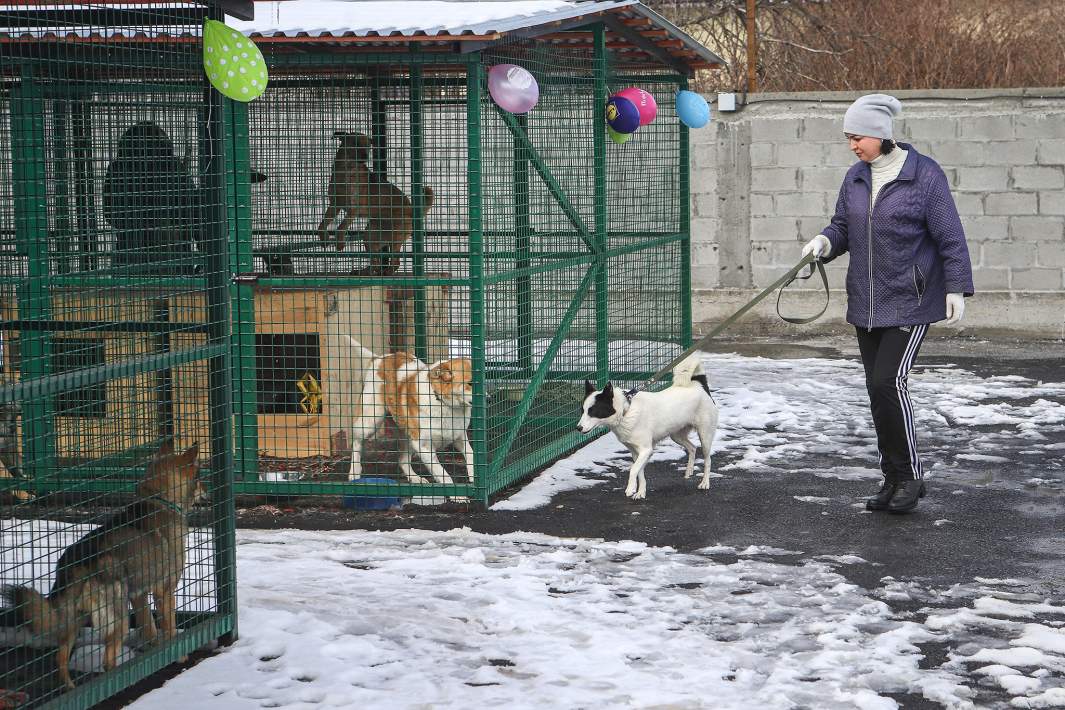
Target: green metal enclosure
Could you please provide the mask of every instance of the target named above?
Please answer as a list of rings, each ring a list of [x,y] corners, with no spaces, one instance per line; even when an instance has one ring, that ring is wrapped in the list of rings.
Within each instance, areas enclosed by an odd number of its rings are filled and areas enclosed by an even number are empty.
[[[630,0],[574,3],[565,15],[511,24],[507,30],[414,36],[250,34],[265,56],[271,79],[265,94],[248,104],[230,101],[208,87],[201,62],[202,21],[246,2],[4,6],[0,11],[0,503],[0,582],[11,587],[0,612],[0,685],[23,707],[87,708],[210,642],[235,639],[235,496],[320,497],[357,508],[460,500],[480,504],[589,439],[574,430],[586,380],[628,387],[646,379],[691,340],[688,132],[674,114],[673,94],[686,86],[692,70],[716,60],[655,14]],[[657,98],[659,115],[622,146],[607,137],[604,104],[613,91],[636,85]],[[500,64],[518,64],[536,78],[540,99],[528,114],[507,113],[491,98],[489,71]]]
[[[204,83],[197,37],[205,17],[222,11],[202,5],[81,6],[27,3],[2,7],[0,165],[0,505],[0,580],[10,587],[1,613],[0,682],[2,707],[87,708],[213,641],[233,638],[236,631],[230,361],[230,258],[227,236],[235,219],[234,196],[249,179],[232,171],[231,108]],[[179,28],[189,41],[161,41]],[[70,668],[72,689],[64,682],[62,669]]]
[[[269,178],[249,190],[250,212],[237,229],[237,294],[234,305],[237,492],[283,496],[342,494],[350,505],[370,496],[376,504],[435,503],[448,498],[486,503],[494,494],[590,439],[575,430],[586,379],[631,386],[647,378],[691,340],[688,131],[674,114],[674,93],[687,85],[690,66],[648,48],[610,12],[456,48],[387,38],[369,46],[320,37],[256,38],[270,68],[270,86],[261,99],[235,109],[235,136],[248,135],[248,163]],[[636,85],[657,97],[658,117],[622,146],[608,139],[604,111],[609,94]],[[519,65],[536,77],[539,101],[527,114],[508,114],[489,96],[488,71],[503,62]],[[433,363],[469,360],[468,427],[454,427],[459,416],[432,387]],[[327,225],[331,204],[353,201],[351,224]],[[470,444],[467,457],[461,441],[425,433],[432,426],[463,428]],[[407,352],[421,363],[403,366],[373,358]],[[419,384],[409,375],[413,368],[427,374]]]

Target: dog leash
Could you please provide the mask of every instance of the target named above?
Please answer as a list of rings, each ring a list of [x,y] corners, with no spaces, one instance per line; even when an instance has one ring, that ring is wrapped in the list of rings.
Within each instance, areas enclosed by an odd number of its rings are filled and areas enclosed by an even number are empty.
[[[662,368],[641,385],[625,393],[630,400],[636,390],[654,383],[667,373],[672,371],[677,365],[694,352],[698,351],[710,341],[734,323],[775,290],[779,288],[776,306],[777,315],[784,321],[794,324],[805,324],[815,321],[827,311],[830,299],[830,293],[827,276],[821,260],[810,253],[780,278],[758,294],[742,307]],[[821,278],[826,298],[825,305],[816,315],[805,317],[791,317],[783,315],[780,311],[780,301],[784,289],[796,280],[805,280],[812,277],[816,269]],[[807,275],[798,275],[807,265],[812,265]]]

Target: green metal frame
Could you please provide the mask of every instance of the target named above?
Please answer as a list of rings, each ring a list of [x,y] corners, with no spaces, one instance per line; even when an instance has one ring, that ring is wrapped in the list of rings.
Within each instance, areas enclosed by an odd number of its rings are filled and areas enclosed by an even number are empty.
[[[541,387],[546,381],[582,378],[587,374],[554,365],[588,298],[594,306],[595,380],[648,378],[654,368],[635,371],[610,367],[610,340],[619,336],[611,324],[610,268],[620,258],[651,258],[659,249],[675,250],[680,281],[675,288],[681,327],[672,337],[681,346],[691,342],[689,189],[687,131],[679,127],[679,194],[675,228],[658,231],[611,229],[605,101],[613,84],[645,81],[684,87],[688,78],[676,73],[638,74],[611,71],[604,24],[587,25],[594,32],[592,146],[594,210],[587,223],[547,159],[530,139],[526,117],[512,115],[486,99],[486,68],[493,60],[482,51],[459,56],[422,53],[413,43],[405,53],[333,53],[314,50],[294,55],[268,55],[273,87],[300,88],[305,80],[286,77],[285,71],[326,67],[352,73],[330,79],[330,86],[359,88],[369,93],[374,170],[383,173],[387,166],[383,154],[388,141],[385,113],[388,107],[408,110],[410,190],[414,213],[411,258],[413,279],[384,276],[259,276],[254,283],[265,288],[342,288],[364,286],[414,286],[415,313],[426,313],[426,287],[438,285],[468,288],[469,345],[474,375],[474,401],[470,428],[477,478],[476,486],[399,483],[391,486],[342,481],[261,481],[258,474],[255,387],[250,375],[254,370],[254,301],[250,282],[233,286],[235,358],[239,352],[241,374],[235,377],[237,493],[272,495],[465,496],[485,504],[493,494],[556,457],[594,437],[571,434],[572,414],[543,416],[534,413]],[[421,196],[425,179],[425,114],[427,107],[465,105],[466,166],[465,249],[432,253],[432,257],[465,259],[469,269],[467,278],[426,278],[426,239],[455,235],[454,229],[441,233],[427,230]],[[512,142],[513,230],[498,230],[485,225],[482,183],[486,179],[482,130],[487,112],[505,127]],[[534,356],[534,279],[577,268],[586,269],[539,361]],[[486,323],[488,291],[497,285],[515,288],[516,348],[512,362],[488,357]],[[585,249],[539,250],[533,247],[533,228],[529,203],[534,174],[568,222],[570,230],[538,233],[563,240],[576,238]],[[488,383],[512,381],[526,385],[520,401],[501,418],[489,413]],[[560,434],[536,452],[513,454],[524,425],[546,426]],[[315,253],[318,241],[290,241],[304,232],[284,230],[268,234],[288,239],[282,252],[274,246],[256,250],[257,255]],[[243,243],[251,231],[238,228],[237,273],[251,273],[252,253]],[[428,350],[424,318],[415,321],[414,354],[424,360]],[[466,89],[462,99],[426,98],[426,91],[444,87]],[[542,87],[567,84],[567,79],[546,74],[537,78]],[[462,70],[462,76],[425,75],[444,66]],[[406,66],[408,75],[399,79],[380,68]],[[407,99],[385,95],[385,89],[407,89]],[[490,442],[487,433],[505,428],[505,435]]]
[[[615,73],[611,69],[604,25],[593,24],[594,50],[591,67],[594,112],[591,123],[593,211],[587,223],[550,163],[529,138],[527,118],[502,111],[485,97],[487,58],[482,52],[458,56],[421,53],[414,44],[403,54],[311,52],[267,57],[273,68],[345,67],[364,75],[335,79],[337,87],[349,84],[369,89],[375,169],[385,171],[386,113],[389,107],[408,108],[410,177],[414,217],[412,264],[415,280],[381,276],[266,276],[254,274],[256,251],[252,247],[251,196],[246,176],[250,167],[248,106],[226,101],[219,105],[224,131],[229,266],[235,277],[226,284],[204,283],[206,289],[225,288],[226,303],[213,302],[211,315],[223,315],[230,335],[198,325],[157,322],[94,324],[100,327],[207,333],[203,345],[178,349],[163,348],[120,365],[57,375],[32,371],[9,397],[37,396],[25,442],[38,447],[49,438],[39,431],[51,421],[40,388],[82,386],[130,372],[163,372],[192,361],[228,362],[230,404],[212,403],[212,409],[232,406],[231,447],[235,494],[297,495],[301,494],[380,495],[385,488],[357,482],[259,481],[254,285],[270,288],[342,288],[360,286],[414,286],[414,313],[426,313],[426,287],[449,286],[469,289],[470,352],[475,374],[475,399],[471,427],[478,480],[477,485],[421,486],[410,484],[387,487],[387,495],[463,495],[485,504],[493,493],[589,438],[564,433],[535,453],[510,454],[524,423],[536,422],[569,432],[565,417],[535,415],[535,404],[545,381],[581,378],[586,374],[553,363],[589,297],[594,312],[595,380],[640,379],[650,372],[610,368],[611,317],[610,268],[615,261],[672,248],[678,253],[680,330],[674,337],[682,346],[691,342],[689,176],[687,130],[679,126],[679,209],[675,229],[635,231],[611,227],[608,144],[603,105],[612,85],[645,81],[687,86],[683,75]],[[435,233],[427,229],[421,196],[425,178],[425,110],[428,105],[463,105],[466,113],[467,161],[466,249],[432,255],[467,260],[469,277],[427,277],[424,245]],[[513,144],[513,231],[500,231],[483,224],[481,182],[485,179],[481,136],[486,110],[505,125]],[[585,268],[540,362],[534,356],[534,278]],[[487,358],[486,303],[488,289],[506,285],[515,287],[517,347],[512,361]],[[570,230],[536,232],[530,214],[531,175],[536,175],[568,222]],[[40,330],[25,329],[30,347],[45,348],[53,328],[71,327],[53,321],[30,292],[21,293],[19,320]],[[524,395],[503,421],[488,413],[488,382],[525,382]],[[129,476],[98,476],[104,467],[88,464],[70,478],[90,490],[126,490],[131,485]],[[40,224],[39,205],[29,193],[18,198],[23,225]],[[38,288],[92,284],[92,280],[39,273]],[[584,249],[543,250],[533,246],[533,237],[577,241]],[[415,320],[414,351],[422,359],[428,356],[428,335],[424,319]],[[426,91],[444,87],[465,88],[463,99],[426,99]],[[41,263],[48,242],[38,235],[27,240],[33,262]],[[21,140],[28,156],[41,154],[30,147],[39,137],[28,122]],[[374,68],[407,65],[410,75],[400,80]],[[462,68],[463,77],[424,75],[443,66]],[[25,94],[12,104],[32,113],[31,104],[43,98]],[[274,78],[273,87],[301,86],[301,81],[281,75]],[[385,98],[385,88],[406,87],[408,99]],[[506,435],[489,445],[487,430],[506,426]],[[565,79],[548,75],[537,78],[543,86],[565,85]],[[33,486],[42,492],[60,485],[35,476]],[[81,83],[66,90],[86,95],[93,87]],[[42,168],[24,160],[19,169],[31,174]],[[293,242],[286,250],[296,254],[303,245]],[[135,288],[138,277],[131,274],[128,284]],[[510,247],[501,249],[500,239],[509,240]],[[76,152],[77,137],[66,150]],[[77,124],[76,113],[64,119]],[[172,285],[189,285],[183,278]]]
[[[41,708],[89,708],[216,639],[225,643],[236,638],[235,517],[232,482],[234,442],[231,374],[237,371],[230,323],[231,255],[226,243],[250,204],[246,194],[241,205],[239,185],[247,192],[247,135],[239,136],[222,98],[199,81],[175,84],[175,90],[203,92],[205,109],[200,120],[201,153],[220,157],[201,166],[200,174],[215,214],[209,216],[205,277],[158,278],[116,268],[105,274],[90,273],[98,268],[94,156],[105,148],[95,142],[91,111],[95,93],[133,98],[164,85],[81,80],[62,83],[54,75],[82,56],[59,42],[40,58],[9,58],[6,70],[20,72],[6,87],[10,113],[10,156],[16,254],[26,262],[26,276],[4,276],[0,286],[15,297],[17,316],[0,321],[0,329],[17,332],[21,354],[17,380],[0,383],[0,405],[19,404],[22,417],[20,478],[0,479],[0,490],[69,495],[131,493],[144,474],[143,458],[174,433],[172,371],[183,365],[202,364],[208,402],[201,412],[209,432],[211,455],[202,472],[214,495],[209,522],[213,551],[214,613],[179,614],[180,635],[145,651],[113,671],[82,680],[77,689],[48,696]],[[70,466],[58,456],[56,398],[65,392],[135,377],[138,387],[151,387],[157,406],[142,411],[154,419],[156,440],[109,455],[86,447],[88,461]],[[76,318],[78,305],[61,304],[57,296],[102,293],[121,303],[124,291],[201,294],[206,301],[203,323],[173,323],[165,298],[148,309],[145,319]],[[57,334],[105,334],[116,337],[146,336],[147,350],[109,350],[104,364],[65,372],[53,371],[51,349]],[[198,334],[197,344],[174,345],[172,336]],[[7,515],[41,516],[42,511],[18,508]],[[244,145],[244,182],[238,181],[240,145]],[[160,68],[142,57],[127,67]],[[138,304],[151,302],[151,296],[137,295]],[[181,72],[193,65],[175,65]]]

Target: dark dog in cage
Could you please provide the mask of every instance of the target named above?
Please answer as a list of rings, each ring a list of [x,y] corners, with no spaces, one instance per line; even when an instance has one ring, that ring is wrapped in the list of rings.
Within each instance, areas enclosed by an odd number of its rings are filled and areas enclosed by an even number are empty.
[[[201,197],[189,171],[188,158],[177,157],[171,139],[161,127],[150,121],[142,121],[128,128],[119,139],[115,155],[107,170],[103,191],[103,215],[115,231],[116,239],[112,261],[114,266],[152,265],[154,270],[179,272],[191,270],[191,263],[183,269],[173,261],[191,257],[191,245],[200,239],[198,230],[202,222],[199,212]]]
[[[138,499],[66,549],[57,563],[55,580],[47,597],[27,586],[8,587],[4,592],[8,602],[16,608],[20,621],[29,626],[33,633],[57,643],[56,665],[61,681],[69,688],[75,687],[69,672],[70,655],[79,630],[87,620],[105,640],[104,670],[114,669],[129,629],[128,605],[131,601],[142,642],[153,642],[159,635],[148,599],[149,592],[154,598],[164,640],[177,634],[175,592],[185,567],[188,528],[187,515],[195,504],[208,502],[205,486],[197,478],[199,448],[196,444],[181,453],[174,453],[172,443],[165,444],[149,464],[145,476],[137,486]]]
[[[183,159],[176,155],[173,142],[165,131],[153,121],[142,121],[128,128],[119,139],[115,156],[108,167],[103,188],[103,215],[115,232],[116,240],[112,260],[113,266],[150,265],[152,272],[173,273],[193,273],[199,270],[190,260],[194,243],[203,251],[204,228],[209,216],[204,208],[208,203],[206,192],[194,183],[188,151]],[[252,169],[249,181],[254,184],[266,181],[267,175]]]
[[[333,136],[341,141],[335,156],[328,188],[328,207],[318,227],[318,236],[321,241],[329,240],[329,232],[337,217],[343,213],[341,221],[334,234],[338,250],[344,250],[352,222],[357,218],[367,219],[363,240],[366,251],[372,254],[370,267],[357,273],[361,275],[391,275],[398,269],[400,253],[412,233],[414,215],[411,200],[395,185],[371,169],[371,140],[363,133],[336,131]],[[433,190],[427,186],[423,190],[422,200],[423,210],[428,213],[433,201]]]

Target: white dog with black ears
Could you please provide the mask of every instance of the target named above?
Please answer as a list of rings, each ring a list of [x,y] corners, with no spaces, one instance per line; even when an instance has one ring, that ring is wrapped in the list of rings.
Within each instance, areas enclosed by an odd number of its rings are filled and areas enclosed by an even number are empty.
[[[600,425],[606,425],[628,449],[634,458],[624,495],[636,499],[643,499],[647,496],[644,470],[656,444],[668,436],[688,453],[685,479],[693,476],[696,448],[688,438],[693,429],[698,434],[704,456],[704,471],[697,488],[704,490],[709,488],[711,447],[716,431],[719,413],[711,394],[699,354],[695,353],[682,361],[673,371],[673,384],[660,392],[638,392],[630,398],[609,383],[601,390],[596,390],[592,382],[586,381],[586,396],[577,428],[583,433],[588,433]]]

